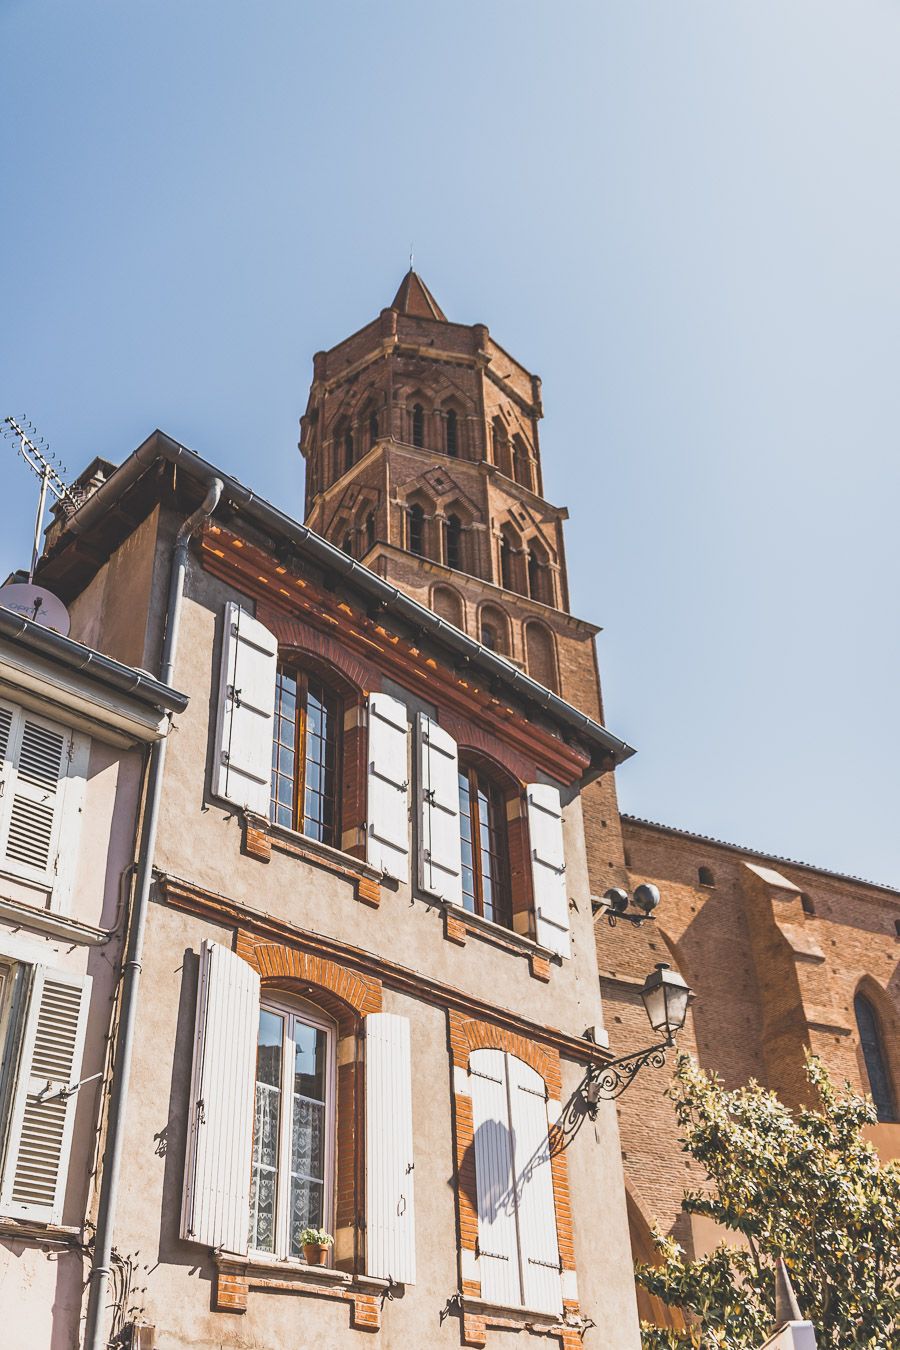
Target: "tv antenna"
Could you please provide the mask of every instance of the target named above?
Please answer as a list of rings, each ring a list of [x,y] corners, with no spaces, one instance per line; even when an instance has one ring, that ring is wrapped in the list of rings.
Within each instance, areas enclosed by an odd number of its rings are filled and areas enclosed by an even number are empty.
[[[48,490],[60,502],[72,509],[77,509],[78,503],[63,479],[60,470],[65,471],[65,467],[57,462],[43,439],[39,437],[33,424],[23,417],[18,419],[7,415],[0,426],[2,432],[16,447],[18,452],[41,483],[36,516],[32,557],[27,582],[32,583],[40,552],[42,530]]]

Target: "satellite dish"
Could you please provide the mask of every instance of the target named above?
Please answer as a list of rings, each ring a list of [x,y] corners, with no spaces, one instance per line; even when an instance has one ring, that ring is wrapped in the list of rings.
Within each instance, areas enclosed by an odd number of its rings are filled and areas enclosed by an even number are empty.
[[[29,619],[65,637],[69,634],[70,622],[68,611],[61,601],[44,587],[25,583],[13,583],[0,588],[0,605],[19,615]]]

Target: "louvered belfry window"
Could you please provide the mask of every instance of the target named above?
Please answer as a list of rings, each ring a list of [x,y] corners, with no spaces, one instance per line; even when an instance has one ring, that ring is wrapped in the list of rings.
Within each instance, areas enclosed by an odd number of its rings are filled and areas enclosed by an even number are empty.
[[[70,783],[76,740],[68,730],[28,711],[8,704],[0,704],[0,870],[38,884],[52,892],[57,869],[65,792]]]

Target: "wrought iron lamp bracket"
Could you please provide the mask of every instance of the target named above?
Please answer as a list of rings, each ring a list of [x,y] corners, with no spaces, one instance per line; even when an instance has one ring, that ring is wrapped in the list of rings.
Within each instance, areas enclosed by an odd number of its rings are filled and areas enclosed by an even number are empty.
[[[663,1068],[666,1062],[666,1052],[675,1046],[674,1036],[670,1035],[663,1041],[638,1052],[617,1058],[602,1066],[591,1065],[582,1084],[581,1092],[591,1119],[595,1119],[600,1101],[616,1099],[629,1087],[640,1070],[646,1065],[656,1068]]]

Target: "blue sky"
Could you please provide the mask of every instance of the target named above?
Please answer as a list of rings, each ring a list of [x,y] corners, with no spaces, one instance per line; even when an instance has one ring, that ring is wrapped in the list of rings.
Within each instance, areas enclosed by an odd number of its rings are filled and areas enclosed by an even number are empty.
[[[624,810],[899,885],[897,559],[900,283],[900,8],[886,0],[727,0],[445,3],[111,3],[0,0],[0,192],[2,196],[0,414],[26,411],[74,474],[96,453],[120,461],[157,425],[300,516],[303,472],[295,443],[315,350],[334,344],[390,303],[414,242],[417,266],[451,319],[482,323],[544,381],[543,461],[548,496],[572,509],[566,543],[575,612],[604,626],[599,649],[609,725],[641,752],[618,775]],[[7,447],[0,556],[3,571],[27,561],[35,485]]]

